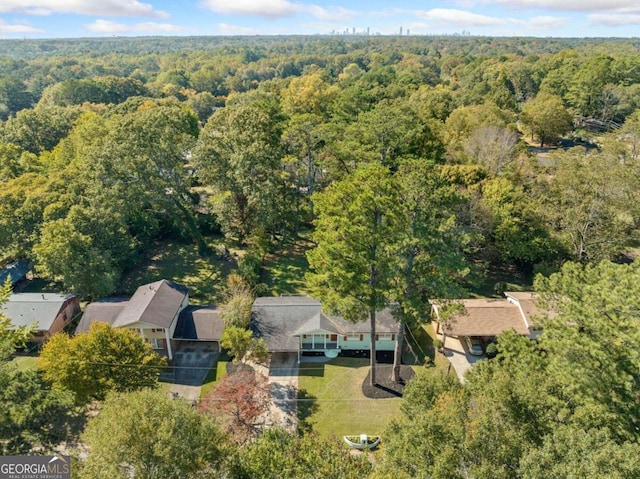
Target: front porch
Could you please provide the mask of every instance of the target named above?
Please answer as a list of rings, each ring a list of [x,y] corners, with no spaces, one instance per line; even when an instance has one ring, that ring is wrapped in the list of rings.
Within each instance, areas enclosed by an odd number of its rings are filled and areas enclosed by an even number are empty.
[[[314,351],[337,350],[338,349],[338,338],[337,334],[305,334],[300,337],[301,352]]]

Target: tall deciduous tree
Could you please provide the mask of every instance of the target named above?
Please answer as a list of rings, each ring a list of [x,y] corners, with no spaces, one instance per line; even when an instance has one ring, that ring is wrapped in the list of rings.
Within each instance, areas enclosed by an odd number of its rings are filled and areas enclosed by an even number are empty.
[[[110,394],[101,407],[100,414],[90,420],[81,440],[89,446],[88,459],[79,465],[80,477],[88,479],[124,478],[131,477],[146,479],[160,478],[177,479],[200,477],[205,471],[219,468],[225,456],[225,439],[214,421],[200,414],[183,399],[172,400],[165,392],[145,390],[137,392]]]
[[[392,169],[397,168],[401,158],[422,158],[434,160],[440,160],[443,150],[440,140],[434,131],[435,122],[431,123],[420,119],[412,104],[403,99],[398,100],[382,100],[370,110],[359,114],[357,120],[349,126],[340,147],[342,160],[350,164],[354,167],[359,163],[365,161],[378,163]]]
[[[517,153],[518,135],[514,132],[502,127],[494,126],[485,126],[474,130],[464,143],[465,152],[473,159],[486,168],[489,173],[496,176],[502,169],[515,159]]]
[[[274,98],[257,94],[239,98],[213,114],[202,131],[192,159],[205,183],[213,188],[212,204],[213,210],[225,234],[243,241],[253,235],[261,232],[282,233],[286,232],[289,219],[287,211],[290,206],[285,203],[288,185],[282,181],[282,159],[283,153],[281,141],[283,125],[283,116]]]
[[[307,254],[313,272],[310,276],[312,290],[329,310],[342,314],[346,319],[356,322],[369,318],[370,324],[371,385],[375,385],[376,343],[376,313],[389,305],[391,299],[392,275],[395,259],[395,249],[400,236],[400,224],[402,220],[397,192],[388,169],[380,165],[362,165],[351,175],[333,184],[324,192],[316,196],[315,200],[318,216],[315,223],[316,227],[313,237],[318,246]]]
[[[296,184],[298,204],[303,191],[310,202],[310,217],[313,218],[314,213],[311,198],[315,190],[317,177],[321,175],[321,169],[318,163],[318,151],[326,141],[326,128],[323,128],[322,117],[314,114],[306,113],[292,116],[284,133],[284,138],[288,151],[295,156],[296,160],[293,164],[293,174]],[[298,210],[304,205],[298,205]]]
[[[110,130],[101,152],[102,181],[108,186],[112,187],[120,184],[136,194],[131,194],[131,199],[134,204],[142,203],[146,206],[169,215],[169,221],[177,225],[193,238],[201,252],[206,252],[208,248],[199,230],[195,216],[193,196],[190,191],[191,181],[186,165],[189,155],[198,135],[198,119],[194,112],[177,105],[157,106],[153,104],[144,104],[136,111],[121,117],[115,117],[110,124]]]
[[[91,326],[90,331],[72,338],[64,334],[56,334],[43,346],[39,364],[44,373],[45,378],[57,388],[73,392],[77,403],[84,404],[92,399],[103,399],[109,391],[123,392],[156,387],[160,370],[166,363],[165,359],[158,356],[147,342],[143,340],[137,332],[125,328],[115,329],[105,323],[97,322]]]
[[[568,132],[572,129],[572,118],[570,114],[564,106],[561,99],[557,96],[541,93],[533,99],[526,102],[522,109],[520,116],[520,120],[525,129],[534,137],[538,138],[541,148],[547,142],[552,141],[557,138]]]
[[[618,156],[603,152],[586,152],[580,147],[556,155],[556,166],[551,170],[554,174],[541,183],[543,187],[539,194],[539,201],[543,213],[550,223],[552,229],[566,246],[574,260],[583,262],[611,258],[616,254],[633,238],[640,212],[635,198],[640,178],[637,174],[637,163],[631,160],[622,162]]]
[[[110,210],[106,206],[102,209],[73,205],[66,217],[45,223],[41,229],[39,241],[33,249],[37,263],[37,269],[43,277],[62,282],[70,290],[78,293],[87,298],[93,299],[106,296],[114,291],[127,259],[131,258],[132,245],[133,241],[128,232],[127,226],[120,212]]]

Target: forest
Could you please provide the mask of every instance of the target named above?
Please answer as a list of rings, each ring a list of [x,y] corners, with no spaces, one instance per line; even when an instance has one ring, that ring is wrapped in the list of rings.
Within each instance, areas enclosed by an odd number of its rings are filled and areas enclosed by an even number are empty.
[[[640,477],[638,442],[640,422],[640,331],[638,320],[640,193],[640,43],[633,39],[567,39],[463,37],[288,37],[83,38],[75,40],[0,40],[0,259],[30,259],[39,278],[90,301],[123,292],[123,280],[162,239],[195,244],[201,258],[219,257],[218,241],[239,254],[236,271],[254,295],[264,294],[265,258],[306,238],[314,245],[308,252],[307,287],[330,309],[358,321],[392,303],[405,324],[423,323],[430,300],[501,294],[509,281],[496,270],[539,292],[557,314],[544,322],[544,333],[538,344],[508,333],[498,339],[498,357],[475,368],[464,386],[425,368],[407,387],[400,417],[389,427],[388,440],[376,462],[340,456],[331,443],[271,430],[237,453],[215,424],[197,420],[196,412],[143,391],[125,399],[130,414],[149,407],[170,420],[181,415],[199,426],[172,423],[173,433],[197,445],[176,471],[167,456],[188,453],[176,450],[157,460],[168,468],[158,475],[142,466],[134,477],[318,477],[318,471],[338,477],[451,478]],[[109,443],[104,427],[119,415],[115,397],[107,396],[102,418],[85,431],[87,441],[106,449],[86,464],[83,477],[95,477],[118,445]],[[78,407],[59,391],[46,396],[43,385],[34,383],[47,405],[59,412]],[[26,426],[17,421],[0,428],[0,439]],[[0,368],[0,383],[15,380],[4,362]],[[216,436],[215,448],[202,438]],[[282,455],[269,455],[276,443]],[[300,455],[293,463],[286,449]],[[39,442],[35,433],[23,440]]]

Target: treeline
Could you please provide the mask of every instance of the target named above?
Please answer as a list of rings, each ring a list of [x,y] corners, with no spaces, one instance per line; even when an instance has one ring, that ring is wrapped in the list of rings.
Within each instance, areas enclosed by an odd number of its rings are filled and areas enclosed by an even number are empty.
[[[292,239],[301,228],[314,225],[314,198],[335,182],[353,176],[362,165],[376,163],[394,173],[411,161],[430,165],[429,174],[456,190],[456,225],[467,240],[465,253],[475,266],[499,262],[515,265],[526,271],[554,271],[568,258],[584,262],[618,257],[634,244],[639,220],[637,146],[640,135],[640,57],[633,41],[609,41],[432,37],[386,38],[286,38],[57,40],[25,43],[25,48],[42,49],[44,54],[0,60],[0,254],[34,259],[39,272],[92,299],[115,291],[122,273],[137,262],[155,239],[167,235],[193,239],[206,254],[206,234],[218,231],[250,248],[246,268],[252,269],[271,246]],[[583,117],[616,122],[622,129],[596,135],[579,128]],[[533,157],[525,140],[551,147],[564,137],[565,144],[584,145]],[[89,53],[82,49],[93,43],[103,45]],[[69,56],[50,56],[56,47]]]

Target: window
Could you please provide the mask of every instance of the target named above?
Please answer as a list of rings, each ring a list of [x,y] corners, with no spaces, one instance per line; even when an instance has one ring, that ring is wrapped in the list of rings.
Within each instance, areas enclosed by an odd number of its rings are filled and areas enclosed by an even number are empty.
[[[152,330],[150,331],[154,333],[158,332],[163,333],[164,331],[164,329],[160,328],[155,328],[151,329]]]
[[[154,349],[164,349],[164,344],[163,339],[153,338],[150,341],[153,348]]]
[[[376,335],[376,340],[393,340],[394,338],[394,334],[390,333],[381,333]]]
[[[330,337],[330,341],[335,342],[337,341],[337,334],[331,334]]]
[[[362,341],[363,337],[362,334],[356,333],[348,333],[345,339],[349,341]]]

